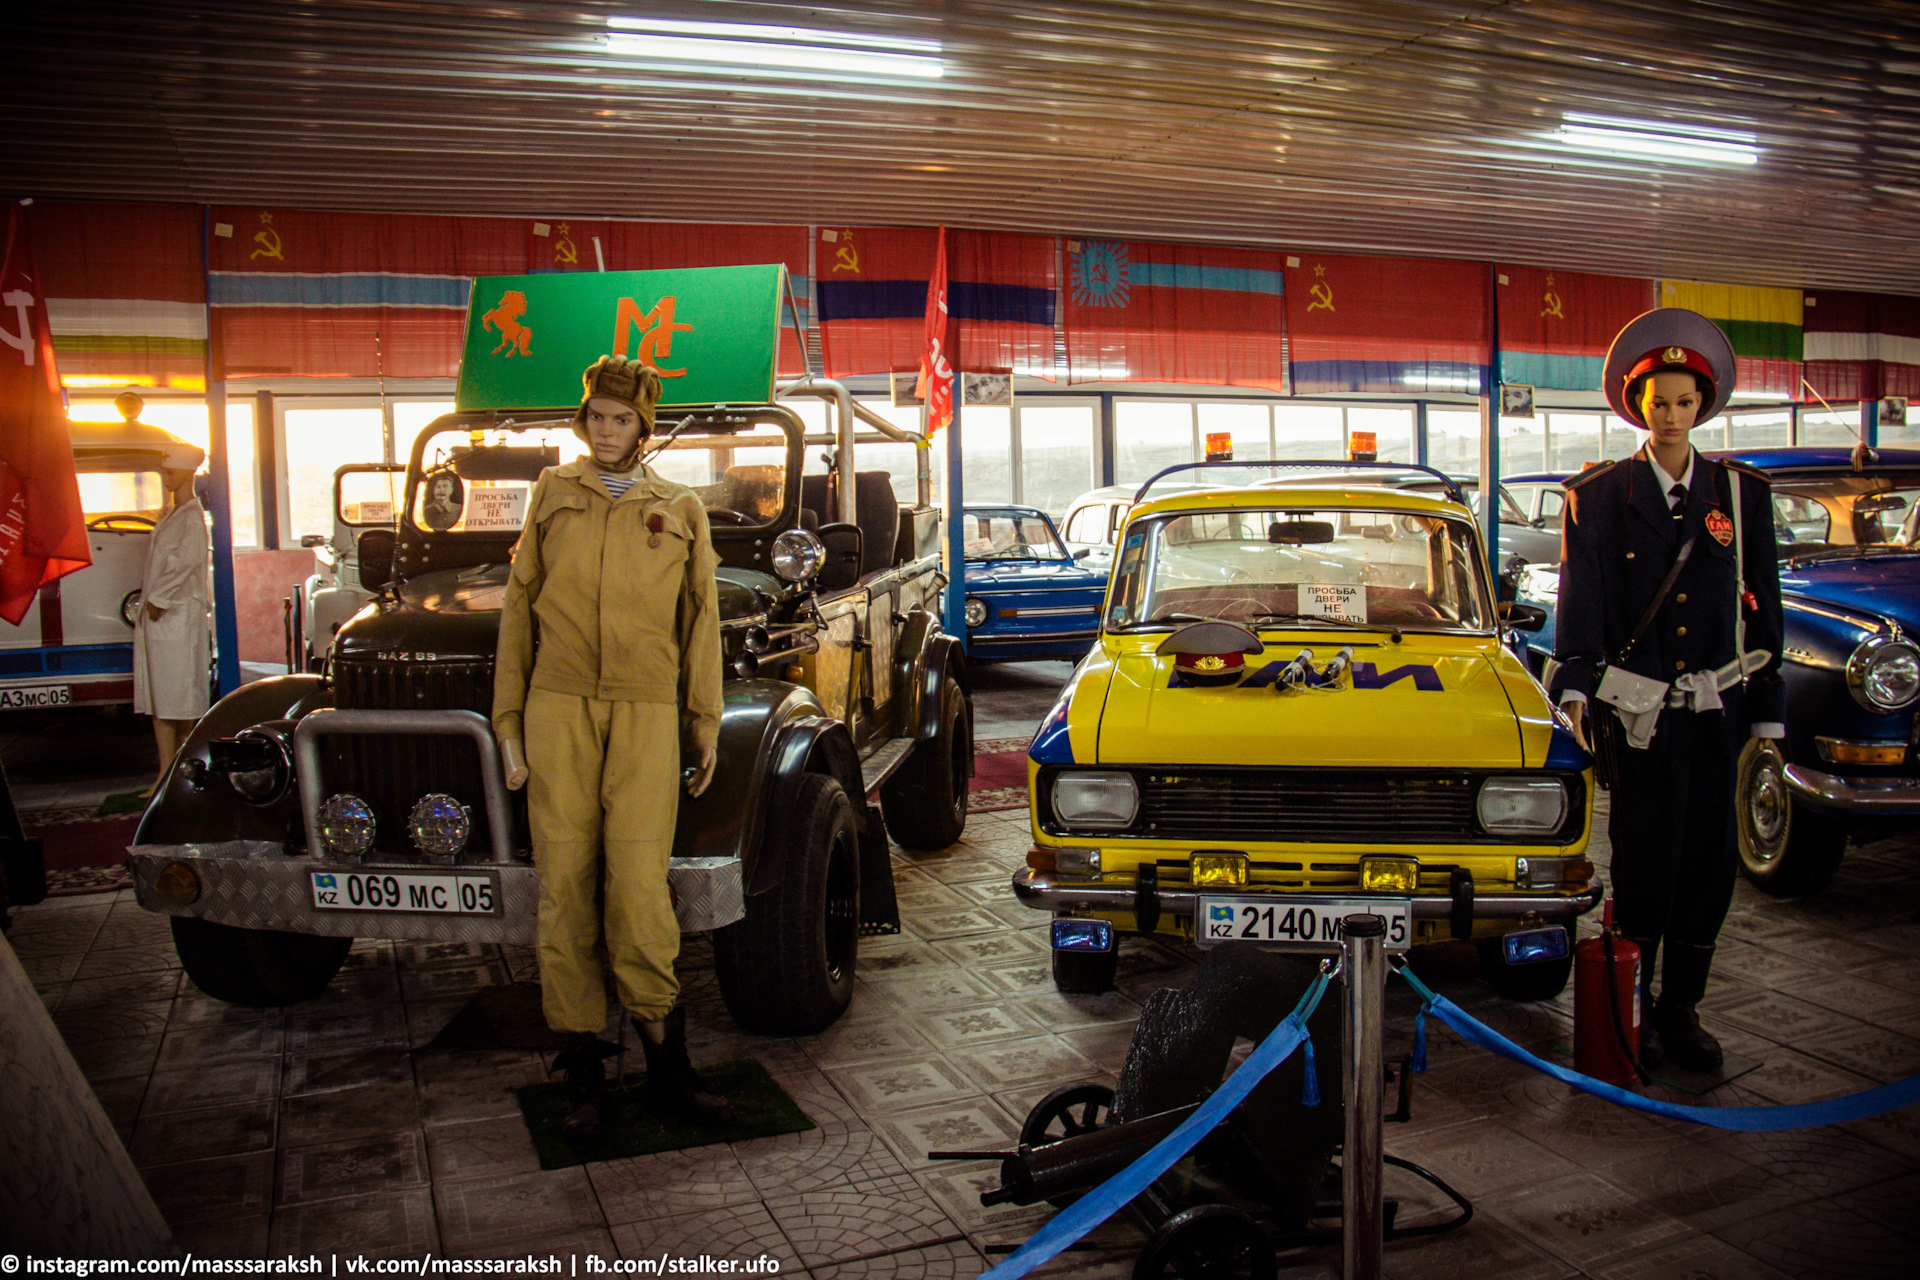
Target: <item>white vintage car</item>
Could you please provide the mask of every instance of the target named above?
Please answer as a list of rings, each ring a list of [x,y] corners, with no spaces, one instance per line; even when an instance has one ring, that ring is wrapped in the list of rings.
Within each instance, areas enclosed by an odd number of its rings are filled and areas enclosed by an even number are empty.
[[[204,451],[156,427],[133,421],[117,423],[69,423],[93,563],[43,588],[18,627],[0,621],[0,711],[28,708],[130,703],[133,696],[132,643],[150,531],[165,509],[162,467],[198,469]]]
[[[391,579],[397,524],[396,514],[406,471],[405,465],[358,463],[341,466],[335,472],[333,490],[334,523],[332,536],[306,535],[301,544],[314,550],[317,571],[307,579],[303,587],[301,645],[306,670],[318,672],[331,652],[334,636],[343,624],[374,598],[375,593]]]

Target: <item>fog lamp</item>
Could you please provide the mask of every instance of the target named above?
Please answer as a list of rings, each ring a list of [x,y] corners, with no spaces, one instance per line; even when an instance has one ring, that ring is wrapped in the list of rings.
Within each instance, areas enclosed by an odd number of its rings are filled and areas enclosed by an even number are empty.
[[[451,859],[464,849],[471,831],[470,810],[452,797],[441,793],[430,793],[418,799],[409,816],[408,827],[415,846],[428,856]]]
[[[1190,870],[1191,882],[1195,887],[1212,886],[1245,886],[1248,881],[1248,859],[1245,854],[1234,852],[1195,852],[1191,857]]]
[[[319,834],[326,847],[335,854],[357,857],[371,849],[375,840],[376,826],[373,811],[366,801],[350,793],[339,793],[324,800],[318,811]]]
[[[1055,951],[1108,952],[1114,950],[1114,932],[1111,922],[1095,919],[1056,919],[1051,922],[1051,945]]]
[[[184,862],[174,861],[164,865],[154,879],[153,893],[170,906],[184,907],[190,905],[200,896],[201,888],[199,878],[193,868]]]
[[[1556,925],[1510,932],[1502,936],[1502,953],[1507,964],[1514,965],[1565,959],[1570,953],[1570,943],[1567,931],[1563,926]]]
[[[1420,866],[1418,859],[1398,857],[1368,857],[1360,860],[1360,889],[1364,892],[1411,894],[1418,889]]]
[[[1845,741],[1818,735],[1816,742],[1818,752],[1823,760],[1830,763],[1873,765],[1899,765],[1905,762],[1906,746],[1901,742]]]

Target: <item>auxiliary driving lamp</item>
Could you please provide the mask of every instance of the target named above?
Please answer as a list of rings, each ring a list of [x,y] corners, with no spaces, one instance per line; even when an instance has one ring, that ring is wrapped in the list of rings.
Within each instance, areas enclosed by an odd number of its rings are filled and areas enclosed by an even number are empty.
[[[1411,894],[1418,889],[1420,865],[1417,859],[1409,857],[1367,857],[1360,860],[1360,889],[1365,892]]]
[[[1248,881],[1248,859],[1245,854],[1236,852],[1195,852],[1191,857],[1190,873],[1192,885],[1196,887],[1244,886]]]

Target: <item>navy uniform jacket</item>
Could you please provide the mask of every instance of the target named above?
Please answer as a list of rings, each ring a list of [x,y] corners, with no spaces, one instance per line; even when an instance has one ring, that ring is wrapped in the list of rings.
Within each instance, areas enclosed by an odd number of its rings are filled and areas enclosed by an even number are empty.
[[[1569,689],[1591,696],[1601,664],[1615,660],[1664,579],[1685,539],[1699,531],[1691,556],[1656,617],[1627,656],[1624,666],[1637,674],[1668,682],[1685,673],[1721,667],[1735,657],[1736,557],[1727,523],[1732,519],[1730,469],[1740,471],[1745,583],[1756,607],[1746,607],[1746,651],[1766,650],[1771,659],[1747,681],[1721,692],[1724,712],[1697,714],[1666,709],[1649,749],[1670,752],[1738,753],[1753,723],[1784,720],[1784,687],[1780,676],[1783,624],[1769,481],[1744,464],[1716,462],[1696,453],[1683,519],[1676,521],[1644,450],[1631,458],[1593,469],[1568,483],[1556,630],[1554,697]],[[1725,545],[1713,534],[1716,527],[1729,536]]]

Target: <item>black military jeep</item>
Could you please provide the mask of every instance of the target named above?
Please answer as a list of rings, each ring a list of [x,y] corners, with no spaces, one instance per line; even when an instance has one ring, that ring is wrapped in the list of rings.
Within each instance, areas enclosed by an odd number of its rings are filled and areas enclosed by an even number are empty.
[[[860,409],[837,383],[802,378],[765,405],[662,412],[651,465],[704,498],[716,547],[726,682],[717,773],[705,795],[681,801],[670,883],[683,932],[711,930],[721,992],[738,1023],[753,1031],[804,1034],[830,1025],[850,1003],[859,936],[899,930],[886,836],[911,849],[945,848],[962,834],[972,762],[971,705],[964,651],[936,619],[942,576],[924,440]],[[396,528],[362,530],[361,574],[377,598],[341,627],[323,672],[257,681],[220,700],[196,727],[143,816],[129,862],[141,906],[167,915],[186,974],[209,995],[242,1004],[293,1003],[325,988],[358,936],[532,944],[538,897],[523,791],[507,791],[489,721],[496,633],[510,555],[539,471],[580,450],[564,411],[451,413],[430,424],[414,443]],[[912,446],[919,463],[912,501],[898,500],[888,472],[856,469],[858,447],[887,442]],[[831,432],[811,435],[789,403],[808,395],[826,401]],[[802,475],[808,449],[826,448],[827,473]]]

